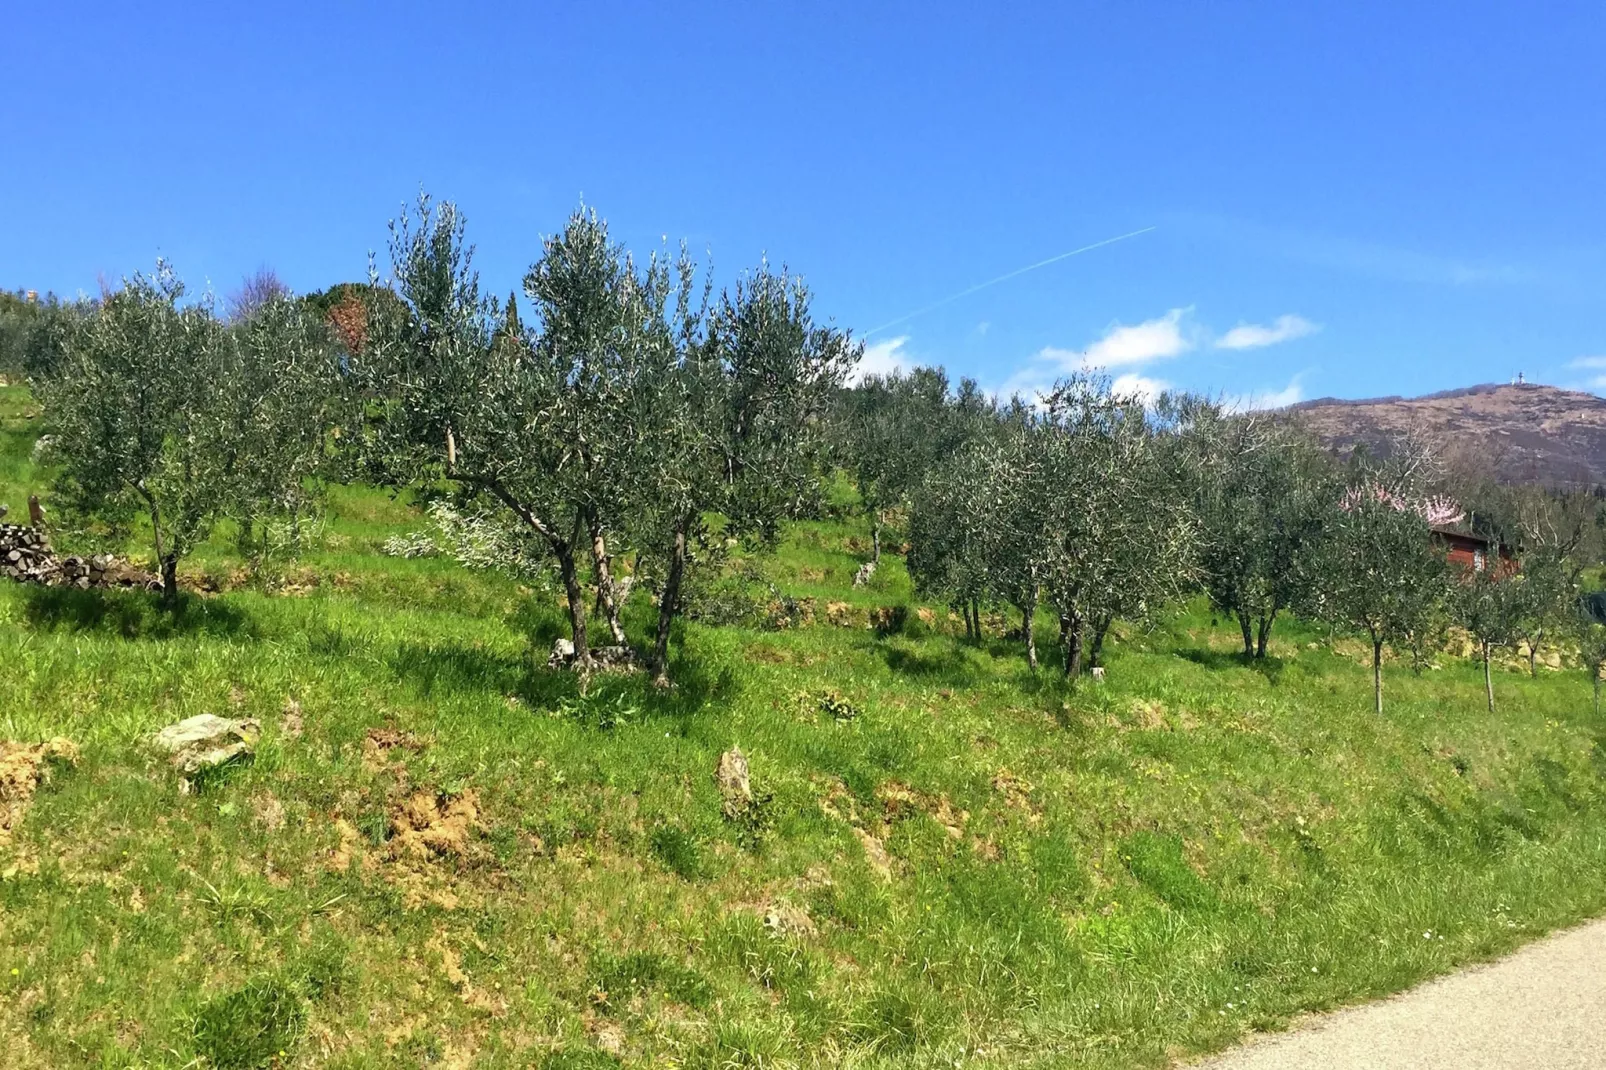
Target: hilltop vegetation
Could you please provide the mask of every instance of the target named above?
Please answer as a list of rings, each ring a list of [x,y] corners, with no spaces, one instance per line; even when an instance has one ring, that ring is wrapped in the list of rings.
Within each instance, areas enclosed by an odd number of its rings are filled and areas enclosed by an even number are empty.
[[[1487,713],[1476,667],[1446,656],[1419,677],[1400,670],[1386,715],[1372,714],[1363,651],[1299,624],[1278,630],[1263,662],[1243,662],[1237,630],[1194,603],[1160,615],[1152,630],[1117,628],[1102,685],[1033,675],[990,612],[975,644],[947,609],[916,600],[895,553],[863,588],[850,583],[870,545],[858,513],[789,525],[776,556],[751,558],[702,598],[708,620],[687,622],[674,691],[653,689],[641,674],[595,676],[583,694],[574,674],[544,667],[545,646],[567,626],[557,599],[443,556],[395,558],[377,552],[388,538],[428,527],[416,502],[357,487],[334,489],[325,520],[297,558],[250,577],[226,535],[200,545],[182,572],[186,587],[224,588],[168,614],[146,593],[0,588],[0,683],[9,697],[0,736],[75,741],[80,760],[42,785],[10,835],[0,887],[0,1036],[12,1065],[556,1066],[1151,1065],[1491,954],[1606,906],[1606,745],[1581,673],[1502,674],[1502,712]],[[159,726],[200,711],[259,718],[265,734],[255,760],[188,794],[146,741]],[[4,389],[3,493],[12,498],[46,476],[30,463],[38,405],[17,387]],[[779,630],[716,624],[720,606],[766,609],[772,585],[792,600],[814,599],[814,621]],[[736,745],[748,756],[757,806],[729,821],[712,775],[720,755]],[[646,604],[626,610],[632,634],[651,634]]]

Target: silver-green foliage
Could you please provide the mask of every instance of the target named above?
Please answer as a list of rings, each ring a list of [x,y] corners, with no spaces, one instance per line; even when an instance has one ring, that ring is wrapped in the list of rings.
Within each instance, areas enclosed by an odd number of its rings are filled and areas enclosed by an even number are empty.
[[[1066,673],[1079,674],[1085,655],[1097,662],[1103,639],[1116,619],[1143,621],[1161,606],[1179,597],[1195,576],[1196,522],[1178,482],[1176,455],[1168,449],[1155,416],[1140,398],[1115,392],[1105,379],[1079,377],[1060,382],[1038,411],[1017,401],[978,425],[966,443],[934,467],[916,496],[911,515],[910,569],[921,589],[945,594],[965,611],[968,633],[979,634],[979,603],[996,598],[1020,609],[1030,663],[1037,661],[1032,626],[1037,604],[1045,599],[1059,618]]]
[[[526,533],[521,546],[541,545],[555,563],[564,589],[577,659],[587,656],[587,600],[581,571],[587,562],[615,641],[623,639],[611,570],[614,558],[627,549],[661,577],[657,662],[663,667],[669,622],[679,610],[678,586],[705,513],[720,512],[732,528],[768,535],[815,490],[815,446],[830,391],[838,387],[856,352],[841,332],[813,323],[809,295],[798,279],[762,268],[716,299],[697,291],[688,258],[655,258],[640,267],[609,236],[606,224],[592,211],[580,210],[544,246],[523,281],[532,312],[528,326],[481,293],[462,219],[453,205],[421,199],[416,214],[392,225],[391,254],[402,315],[376,315],[358,373],[365,386],[359,439],[389,482],[419,484],[446,477],[489,522]]]
[[[1200,558],[1202,580],[1214,606],[1235,618],[1240,625],[1245,657],[1264,657],[1270,632],[1279,614],[1304,600],[1310,586],[1328,507],[1337,493],[1331,463],[1319,446],[1281,414],[1223,412],[1219,406],[1195,402],[1185,416],[1184,434],[1192,446],[1188,469],[1201,525]]]
[[[1513,642],[1518,635],[1524,610],[1532,594],[1522,576],[1508,573],[1493,561],[1483,567],[1464,571],[1450,589],[1450,598],[1456,620],[1478,643],[1483,669],[1487,704],[1490,711],[1494,711],[1494,695],[1490,670],[1491,653],[1494,648]]]
[[[308,504],[307,484],[321,455],[324,432],[322,401],[333,366],[329,348],[291,301],[276,302],[253,320],[230,330],[217,320],[208,301],[183,305],[184,286],[164,263],[152,275],[134,275],[68,331],[58,367],[34,380],[52,424],[51,454],[59,469],[58,497],[71,515],[121,529],[139,515],[149,520],[154,555],[169,601],[177,596],[176,565],[226,516],[248,523],[299,514]]]
[[[1316,572],[1321,578],[1311,595],[1314,613],[1338,625],[1364,632],[1371,643],[1375,710],[1382,712],[1382,652],[1385,644],[1409,644],[1411,637],[1429,624],[1448,594],[1448,569],[1442,549],[1433,541],[1428,521],[1409,504],[1411,489],[1403,473],[1387,467],[1361,470],[1341,500],[1329,506]]]

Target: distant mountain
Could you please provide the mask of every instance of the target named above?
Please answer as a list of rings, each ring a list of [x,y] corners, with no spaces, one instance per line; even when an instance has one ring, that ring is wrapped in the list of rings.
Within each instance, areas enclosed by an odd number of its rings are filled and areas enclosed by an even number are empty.
[[[1332,448],[1345,455],[1364,442],[1371,451],[1386,453],[1391,440],[1408,431],[1424,436],[1458,464],[1482,468],[1503,483],[1535,482],[1553,486],[1586,486],[1606,483],[1606,398],[1534,384],[1510,385],[1488,384],[1412,398],[1392,397],[1358,400],[1323,398],[1297,404],[1288,410]]]

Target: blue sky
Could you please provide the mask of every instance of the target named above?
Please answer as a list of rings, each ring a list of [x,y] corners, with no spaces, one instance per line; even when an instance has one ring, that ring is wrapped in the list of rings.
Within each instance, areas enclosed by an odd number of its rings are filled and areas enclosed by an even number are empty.
[[[980,283],[1099,240],[1153,226],[1152,231],[1025,273],[869,335],[871,364],[938,363],[993,387],[1031,386],[1093,361],[1132,379],[1269,399],[1416,393],[1512,377],[1606,389],[1606,208],[1606,15],[1598,4],[928,4],[512,5],[227,5],[34,5],[0,37],[0,96],[7,104],[1,175],[0,285],[76,292],[169,257],[193,287],[227,291],[262,264],[302,291],[364,276],[368,249],[383,249],[386,220],[422,186],[464,206],[486,284],[505,293],[583,195],[638,253],[685,238],[725,281],[766,253],[809,277],[821,312],[861,334]]]

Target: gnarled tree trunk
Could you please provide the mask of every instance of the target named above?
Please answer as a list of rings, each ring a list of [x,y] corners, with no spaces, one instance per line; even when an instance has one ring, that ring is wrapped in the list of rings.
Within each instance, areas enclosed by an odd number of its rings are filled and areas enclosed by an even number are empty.
[[[1102,665],[1102,648],[1104,640],[1113,623],[1113,616],[1106,615],[1095,620],[1091,641],[1088,645],[1087,655],[1089,667],[1098,667]]]
[[[668,664],[668,650],[672,623],[678,610],[687,553],[687,523],[684,519],[676,525],[672,539],[667,573],[659,602],[659,613],[653,658],[655,686],[669,687]]]
[[[1270,614],[1261,616],[1258,621],[1255,655],[1256,659],[1263,659],[1266,655],[1267,646],[1275,616],[1275,610]]]
[[[1061,639],[1064,655],[1064,674],[1067,679],[1079,678],[1082,666],[1084,635],[1084,625],[1079,619],[1061,615]]]
[[[579,577],[575,549],[584,532],[581,518],[576,516],[573,533],[570,539],[548,538],[557,561],[568,604],[575,661],[579,665],[584,665],[589,655],[587,636],[587,608]]]
[[[1022,629],[1025,642],[1028,667],[1031,672],[1036,673],[1039,667],[1034,628],[1035,624],[1036,593],[1035,589],[1030,599],[1022,609]]]
[[[621,622],[616,589],[612,577],[611,558],[607,550],[605,538],[600,525],[594,515],[589,515],[587,521],[591,542],[598,605],[606,621],[615,645],[626,645],[626,637]]]

